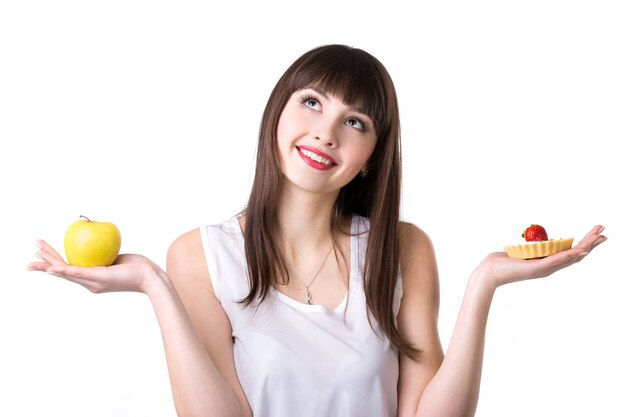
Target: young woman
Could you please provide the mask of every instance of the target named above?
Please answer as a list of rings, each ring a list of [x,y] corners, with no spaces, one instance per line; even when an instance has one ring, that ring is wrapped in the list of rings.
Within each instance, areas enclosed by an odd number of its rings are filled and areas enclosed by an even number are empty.
[[[115,265],[107,268],[72,268],[47,244],[39,240],[41,261],[30,264],[29,269],[48,272],[84,286],[94,292],[137,290],[148,294],[160,324],[176,408],[179,416],[379,416],[472,416],[475,412],[479,391],[487,316],[496,288],[510,282],[546,276],[583,259],[594,247],[606,240],[599,225],[570,250],[538,260],[516,260],[498,252],[487,256],[471,274],[447,354],[443,355],[437,329],[439,295],[437,269],[432,243],[422,229],[400,221],[400,150],[398,108],[393,82],[381,63],[363,50],[333,44],[309,51],[292,64],[278,82],[269,99],[261,123],[255,178],[249,200],[244,211],[227,222],[190,231],[177,239],[168,252],[167,273],[141,255],[120,255]]]

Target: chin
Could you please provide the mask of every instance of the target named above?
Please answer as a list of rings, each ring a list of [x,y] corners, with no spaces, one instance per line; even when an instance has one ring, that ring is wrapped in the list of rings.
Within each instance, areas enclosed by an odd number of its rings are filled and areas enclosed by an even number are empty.
[[[285,185],[296,190],[303,192],[318,194],[338,194],[340,187],[332,186],[327,182],[315,181],[310,178],[302,179],[304,178],[295,179],[291,179],[287,178]]]

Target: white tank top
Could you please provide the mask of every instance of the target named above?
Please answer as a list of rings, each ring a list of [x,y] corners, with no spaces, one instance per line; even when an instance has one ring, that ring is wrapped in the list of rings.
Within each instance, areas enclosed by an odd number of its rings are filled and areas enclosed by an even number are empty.
[[[331,309],[321,305],[308,305],[295,300],[271,288],[266,299],[258,306],[245,307],[239,303],[249,292],[248,272],[245,259],[244,240],[238,220],[234,218],[224,223],[201,228],[202,241],[214,291],[230,321],[234,343],[234,358],[237,374],[255,417],[391,417],[397,414],[398,354],[373,318],[368,321],[362,275],[370,221],[365,218],[353,215],[352,226],[349,290],[338,307]],[[397,276],[393,314],[397,316],[402,295],[402,282]]]

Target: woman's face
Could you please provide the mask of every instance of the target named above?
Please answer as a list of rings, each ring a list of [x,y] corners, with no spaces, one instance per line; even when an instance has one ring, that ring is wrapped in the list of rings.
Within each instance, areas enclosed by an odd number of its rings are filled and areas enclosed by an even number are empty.
[[[320,193],[337,192],[354,178],[361,170],[366,169],[366,164],[376,145],[377,135],[372,120],[356,107],[345,105],[342,100],[314,87],[296,91],[289,99],[279,119],[277,133],[281,170],[288,182],[307,191]]]

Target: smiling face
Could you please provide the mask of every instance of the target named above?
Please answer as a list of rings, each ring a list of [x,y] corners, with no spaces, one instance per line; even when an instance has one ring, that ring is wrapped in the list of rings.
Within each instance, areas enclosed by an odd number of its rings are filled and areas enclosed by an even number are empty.
[[[266,104],[261,121],[255,171],[248,207],[250,212],[262,213],[265,219],[269,218],[268,213],[275,213],[284,192],[289,189],[322,192],[334,192],[334,213],[343,215],[355,213],[369,218],[372,212],[386,213],[399,207],[401,171],[399,115],[395,90],[392,80],[383,65],[373,56],[362,50],[341,45],[327,45],[309,51],[296,60],[279,79]],[[357,174],[365,165],[367,174],[364,178]]]
[[[292,185],[309,192],[328,193],[338,193],[340,189],[351,181],[364,168],[376,145],[377,137],[373,121],[361,110],[355,106],[347,105],[339,98],[327,93],[319,88],[312,86],[295,92],[291,95],[280,116],[277,129],[277,141],[281,171],[287,181],[285,185]]]

